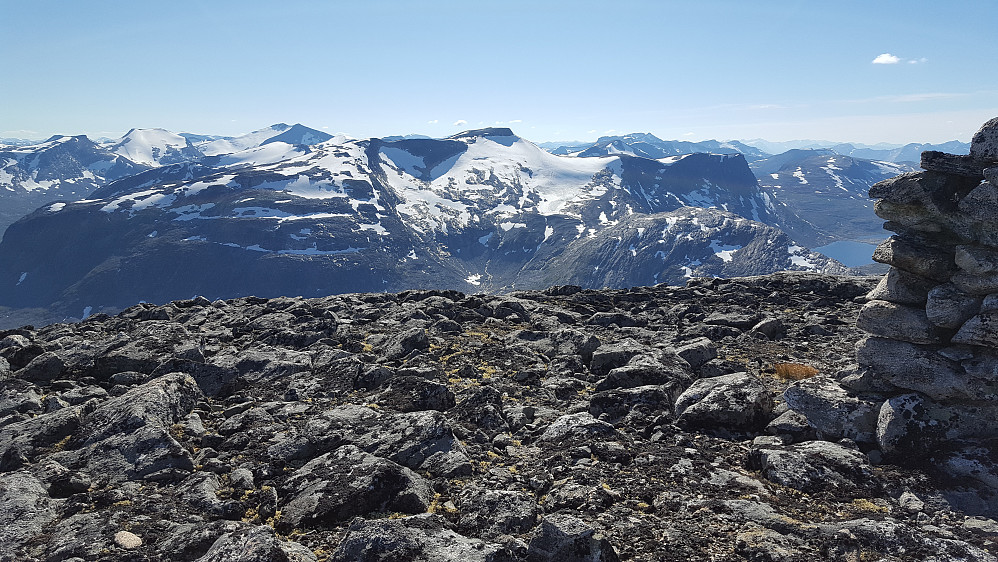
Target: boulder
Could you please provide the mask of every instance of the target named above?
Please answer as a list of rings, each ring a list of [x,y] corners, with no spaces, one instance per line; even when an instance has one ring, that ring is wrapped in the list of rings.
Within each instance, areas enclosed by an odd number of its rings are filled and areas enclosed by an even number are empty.
[[[329,562],[393,562],[402,560],[452,562],[512,562],[516,559],[508,549],[499,545],[465,537],[450,529],[445,519],[438,515],[423,514],[395,519],[356,520],[349,527],[345,536],[329,558]]]
[[[880,281],[876,287],[865,296],[869,300],[880,300],[899,304],[916,305],[925,304],[929,292],[934,286],[939,285],[937,281],[925,278],[891,266],[888,272]]]
[[[692,369],[697,369],[709,361],[717,357],[717,352],[716,348],[711,340],[707,338],[698,338],[681,346],[676,349],[676,354],[687,362]]]
[[[877,440],[881,450],[889,459],[898,460],[923,457],[943,445],[959,440],[990,438],[998,431],[998,404],[979,404],[941,403],[918,393],[909,393],[891,397],[883,403],[878,416]]]
[[[933,324],[940,327],[950,329],[957,329],[980,310],[983,298],[977,295],[973,295],[962,292],[952,283],[938,286],[929,291],[925,308],[925,314],[928,320]]]
[[[606,438],[616,435],[616,431],[611,424],[596,419],[587,411],[574,414],[567,414],[559,417],[546,428],[538,439],[539,442],[563,442],[571,440],[589,441]]]
[[[976,158],[994,161],[998,160],[998,118],[993,118],[985,123],[975,134],[972,138],[971,142],[970,155]]]
[[[749,467],[760,471],[767,480],[808,493],[828,492],[845,496],[861,496],[870,494],[878,489],[879,483],[873,476],[873,471],[866,457],[858,450],[826,441],[812,441],[779,447],[771,446],[752,449],[749,456]]]
[[[589,413],[596,417],[606,416],[606,419],[614,421],[624,417],[635,409],[641,409],[649,413],[671,413],[673,404],[678,393],[677,388],[671,385],[647,385],[630,388],[624,388],[600,391],[592,395],[589,401]]]
[[[247,526],[238,530],[227,533],[219,537],[204,555],[197,559],[196,562],[226,562],[236,560],[243,562],[313,562],[318,560],[312,551],[300,544],[278,538],[271,527],[265,525]]]
[[[649,351],[646,347],[632,340],[625,340],[617,343],[602,345],[594,351],[590,363],[590,370],[595,374],[599,376],[606,376],[612,369],[626,365],[633,358],[638,355]]]
[[[501,535],[520,535],[528,532],[536,526],[541,510],[536,498],[530,493],[507,490],[491,490],[470,486],[462,490],[458,500],[458,506],[461,514],[457,525],[462,531],[492,539]]]
[[[876,428],[881,402],[850,392],[828,375],[819,375],[793,383],[784,393],[787,406],[805,417],[809,425],[817,431],[820,438],[835,440],[846,438],[859,442],[871,443],[876,441]]]
[[[957,398],[976,398],[978,389],[963,369],[960,364],[939,354],[934,348],[915,345],[911,343],[881,338],[872,337],[862,341],[857,351],[857,360],[860,365],[874,372],[881,380],[898,388],[919,392],[937,400],[943,400]]]
[[[42,533],[43,528],[57,518],[57,504],[49,498],[43,482],[25,470],[0,474],[0,560],[11,561],[27,558],[18,553],[19,548],[30,539]]]
[[[391,379],[384,391],[377,396],[376,401],[381,405],[400,412],[411,412],[427,410],[435,410],[444,411],[455,406],[455,394],[444,385],[419,376],[400,376]]]
[[[887,264],[925,278],[933,279],[941,283],[948,281],[957,270],[952,252],[942,249],[915,243],[909,240],[897,236],[893,236],[877,247],[873,255],[874,261]]]
[[[389,460],[369,454],[352,445],[344,445],[336,450],[313,459],[292,474],[282,487],[286,499],[281,506],[282,517],[278,526],[286,532],[296,528],[328,528],[357,516],[381,512],[424,513],[433,496],[432,490],[418,474]]]
[[[635,361],[634,363],[612,369],[605,378],[598,382],[596,386],[596,392],[619,388],[631,388],[640,386],[672,384],[686,386],[690,379],[690,374],[685,362],[674,354],[668,354],[671,360],[666,364],[651,359]]]
[[[120,396],[104,401],[87,416],[85,421],[84,434],[87,443],[95,443],[113,435],[126,434],[142,427],[151,426],[167,428],[183,420],[193,409],[201,393],[194,379],[188,375],[179,372],[162,376],[132,389]]]
[[[530,540],[526,558],[528,562],[617,562],[619,558],[612,545],[585,522],[571,515],[557,513],[546,516]]]
[[[986,312],[972,317],[964,323],[953,337],[951,341],[955,344],[963,344],[998,349],[998,312]]]
[[[929,321],[925,309],[882,301],[875,300],[867,303],[860,311],[857,321],[857,327],[871,334],[886,338],[919,344],[934,344],[943,343],[945,334],[938,326]]]
[[[773,400],[767,388],[755,377],[743,372],[697,380],[677,398],[675,408],[678,423],[687,427],[708,428],[746,429],[758,428],[768,422],[773,408]]]

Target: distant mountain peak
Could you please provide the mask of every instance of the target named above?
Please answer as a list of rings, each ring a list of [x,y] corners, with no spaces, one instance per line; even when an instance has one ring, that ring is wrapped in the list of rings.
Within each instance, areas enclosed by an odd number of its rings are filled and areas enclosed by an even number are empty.
[[[468,130],[448,137],[449,140],[456,140],[474,137],[514,137],[516,136],[510,128],[502,127],[490,127],[478,129]]]
[[[279,126],[286,127],[281,133],[263,141],[260,146],[276,142],[283,142],[294,145],[312,145],[327,141],[333,137],[333,135],[307,127],[301,124],[297,123],[290,127],[284,124],[274,125],[275,130]]]

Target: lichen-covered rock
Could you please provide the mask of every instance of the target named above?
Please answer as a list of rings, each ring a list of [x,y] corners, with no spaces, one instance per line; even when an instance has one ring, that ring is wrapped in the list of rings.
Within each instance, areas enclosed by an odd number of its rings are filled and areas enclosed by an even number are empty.
[[[589,412],[579,412],[581,413],[563,415],[554,420],[544,431],[537,440],[541,442],[562,442],[572,440],[584,440],[603,439],[613,436],[617,433],[612,424],[595,419]]]
[[[307,548],[297,543],[283,540],[277,537],[271,527],[264,525],[248,526],[241,529],[227,533],[218,538],[206,553],[196,560],[199,562],[225,562],[235,560],[239,560],[243,562],[313,562],[317,560],[316,556]]]
[[[702,337],[689,342],[677,348],[676,353],[689,364],[691,368],[697,369],[709,361],[717,357],[717,352],[716,348],[709,338]]]
[[[925,304],[929,291],[939,283],[934,280],[925,278],[892,266],[886,275],[882,277],[878,285],[865,296],[869,300],[880,300],[899,304],[914,305],[920,305]]]
[[[412,514],[425,512],[433,496],[432,491],[422,477],[408,469],[393,462],[364,452],[355,446],[346,445],[314,459],[295,472],[282,487],[287,499],[281,508],[280,528],[288,531],[298,528],[329,527],[339,522],[348,521],[354,516],[376,512],[398,512]]]
[[[813,441],[780,447],[769,446],[752,449],[749,458],[749,467],[760,470],[766,479],[807,493],[828,492],[849,496],[864,495],[874,492],[880,484],[873,476],[869,461],[860,451],[825,441]]]
[[[565,514],[553,514],[545,517],[530,541],[527,553],[527,562],[616,562],[619,558],[612,545],[598,534],[584,522],[575,517]]]
[[[446,562],[512,562],[516,559],[508,549],[499,545],[465,537],[448,528],[446,521],[438,515],[425,514],[395,519],[385,519],[370,521],[358,520],[351,524],[346,535],[328,559],[332,562],[391,562],[405,560],[420,560]]]
[[[961,292],[954,284],[943,284],[930,290],[925,307],[925,314],[931,323],[942,328],[955,329],[959,328],[979,311],[983,301],[982,297]]]
[[[480,533],[487,538],[503,535],[520,535],[528,532],[536,526],[542,510],[530,493],[504,490],[489,490],[472,487],[461,491],[458,505],[461,514],[458,523],[459,528]]]
[[[887,264],[925,278],[933,279],[939,282],[947,282],[956,270],[953,252],[940,248],[917,244],[905,238],[893,236],[877,247],[873,255],[874,261]]]
[[[970,154],[977,158],[989,160],[998,160],[998,118],[994,118],[985,123],[974,135],[971,142]]]
[[[733,373],[733,374],[697,380],[677,398],[675,408],[678,423],[688,427],[740,429],[757,428],[768,423],[773,407],[773,401],[768,389],[756,378],[746,373]]]
[[[26,471],[16,471],[0,475],[0,560],[11,561],[27,558],[17,552],[26,541],[40,534],[45,526],[57,518],[57,504],[49,498],[44,483]]]
[[[975,385],[960,364],[938,353],[936,349],[916,345],[911,343],[883,338],[871,337],[862,342],[857,351],[857,359],[860,364],[873,371],[884,381],[900,389],[917,391],[937,400],[956,398],[974,398],[978,394]]]
[[[946,335],[938,326],[928,320],[926,309],[875,300],[866,304],[861,310],[857,320],[857,325],[860,329],[877,336],[918,344],[936,344],[943,343]]]
[[[998,349],[998,312],[986,312],[972,317],[965,322],[951,339],[952,343],[978,346]]]
[[[859,442],[875,442],[875,433],[881,402],[869,397],[849,392],[828,375],[819,375],[793,383],[783,394],[788,407],[804,416],[810,426],[814,428],[822,439],[836,440],[846,438]]]

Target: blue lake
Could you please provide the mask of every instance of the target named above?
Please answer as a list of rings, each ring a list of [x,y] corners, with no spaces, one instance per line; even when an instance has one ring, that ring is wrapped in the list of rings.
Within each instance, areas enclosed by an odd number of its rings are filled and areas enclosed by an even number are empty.
[[[879,243],[872,243],[848,241],[837,241],[821,247],[813,248],[813,250],[819,252],[840,262],[849,267],[857,267],[874,263],[872,259],[872,255]]]

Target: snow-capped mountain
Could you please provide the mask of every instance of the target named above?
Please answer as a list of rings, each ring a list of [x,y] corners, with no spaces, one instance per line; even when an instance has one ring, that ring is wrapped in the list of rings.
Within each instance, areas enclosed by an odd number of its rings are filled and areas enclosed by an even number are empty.
[[[713,140],[698,142],[663,140],[649,133],[634,133],[620,136],[603,136],[589,146],[563,145],[551,149],[552,154],[586,157],[620,154],[656,159],[666,157],[697,153],[734,154],[742,154],[749,162],[769,155],[760,150],[736,141],[721,142]]]
[[[189,139],[177,134],[159,128],[145,129],[137,129],[133,128],[120,139],[107,148],[112,152],[144,166],[154,167],[184,162],[198,161],[205,156],[201,151],[194,147]]]
[[[300,124],[290,125],[279,123],[269,127],[236,137],[226,137],[198,142],[196,146],[204,155],[213,156],[236,153],[263,146],[267,144],[279,142],[294,145],[308,146],[324,142],[334,137],[327,133],[306,127]]]
[[[908,164],[866,160],[838,154],[830,149],[796,149],[751,163],[751,167],[763,189],[778,203],[778,209],[786,209],[788,213],[805,221],[788,220],[781,225],[793,238],[810,247],[818,247],[834,241],[879,241],[887,236],[882,227],[883,221],[873,213],[873,204],[868,195],[869,188],[876,182],[916,169]]]
[[[147,168],[91,141],[85,135],[75,136],[55,136],[42,143],[18,147],[6,146],[0,147],[0,234],[13,222],[45,203],[55,201],[70,201],[84,198],[91,192],[109,181],[133,174]]]
[[[656,160],[626,155],[580,158],[554,156],[505,129],[481,129],[444,139],[358,140],[335,138],[305,148],[279,142],[256,145],[257,149],[280,146],[285,156],[271,162],[191,162],[154,169],[103,187],[84,201],[44,206],[9,228],[0,248],[0,305],[53,307],[78,315],[85,307],[119,308],[141,300],[162,301],[202,294],[212,298],[245,295],[316,294],[420,288],[453,288],[468,291],[532,288],[568,282],[592,286],[681,282],[686,276],[768,272],[780,269],[835,269],[833,261],[802,249],[780,232],[755,221],[775,222],[781,219],[740,155],[695,154]]]

